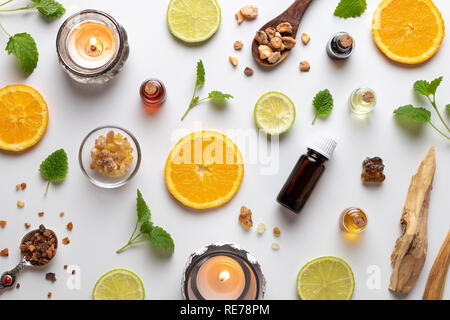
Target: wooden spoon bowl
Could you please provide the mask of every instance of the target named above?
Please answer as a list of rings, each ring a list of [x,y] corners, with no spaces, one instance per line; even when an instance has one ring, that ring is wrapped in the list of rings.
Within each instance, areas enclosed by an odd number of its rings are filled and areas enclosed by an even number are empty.
[[[264,30],[267,28],[272,27],[276,28],[277,25],[283,22],[289,22],[292,26],[293,31],[290,36],[295,39],[296,38],[300,23],[304,15],[310,4],[314,0],[296,0],[291,6],[278,16],[265,24],[258,30]],[[252,53],[253,57],[258,64],[262,66],[272,68],[280,64],[290,53],[291,49],[285,49],[281,54],[281,58],[277,62],[272,64],[267,61],[260,59],[258,49],[259,45],[257,41],[253,39],[252,48]]]

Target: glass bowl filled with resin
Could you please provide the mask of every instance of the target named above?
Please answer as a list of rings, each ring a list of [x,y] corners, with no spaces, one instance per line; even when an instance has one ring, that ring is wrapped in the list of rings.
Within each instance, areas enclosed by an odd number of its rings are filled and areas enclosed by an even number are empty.
[[[79,163],[82,171],[94,185],[104,188],[109,188],[109,189],[121,187],[131,180],[136,174],[139,169],[141,161],[141,150],[138,142],[134,135],[127,130],[116,126],[102,126],[91,131],[82,141],[79,152]]]

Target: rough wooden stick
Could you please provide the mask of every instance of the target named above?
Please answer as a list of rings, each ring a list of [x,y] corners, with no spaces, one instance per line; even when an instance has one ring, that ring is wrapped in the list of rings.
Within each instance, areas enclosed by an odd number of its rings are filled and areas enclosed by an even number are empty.
[[[450,261],[450,231],[449,231],[445,240],[431,269],[423,296],[423,300],[442,300],[443,295]]]
[[[427,237],[427,223],[429,203],[436,166],[435,149],[433,146],[429,151],[425,160],[421,162],[418,172],[413,176],[400,222],[402,227],[402,236],[398,238],[393,252],[391,256],[391,261],[393,270],[390,281],[389,289],[395,293],[406,294],[410,292],[414,286],[423,268],[426,258],[428,242]]]

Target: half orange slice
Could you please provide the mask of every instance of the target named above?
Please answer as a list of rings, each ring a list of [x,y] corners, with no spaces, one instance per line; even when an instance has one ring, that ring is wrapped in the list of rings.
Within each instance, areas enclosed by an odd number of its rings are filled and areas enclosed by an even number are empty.
[[[241,184],[244,173],[243,159],[241,153],[235,144],[223,134],[212,131],[202,131],[188,134],[178,142],[172,150],[167,160],[165,168],[165,178],[166,184],[171,194],[180,202],[189,207],[196,209],[204,209],[217,207],[231,200],[238,190]]]
[[[38,91],[26,85],[11,85],[0,89],[0,149],[11,151],[22,151],[36,144],[42,137],[46,130],[48,122],[48,109],[45,101]]]
[[[431,0],[383,0],[376,10],[374,14],[372,30],[374,40],[379,48],[386,56],[395,61],[407,64],[417,64],[425,61],[429,59],[439,50],[445,34],[445,25],[440,12]]]

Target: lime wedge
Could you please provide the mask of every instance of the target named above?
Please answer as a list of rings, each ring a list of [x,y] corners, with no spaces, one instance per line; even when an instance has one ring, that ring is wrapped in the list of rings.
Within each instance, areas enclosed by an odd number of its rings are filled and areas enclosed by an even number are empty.
[[[353,273],[349,265],[342,259],[335,257],[321,257],[307,263],[299,272],[297,280],[297,289],[300,299],[305,300],[350,300],[354,291],[355,283]]]
[[[144,300],[145,296],[145,290],[141,279],[133,272],[123,269],[116,269],[110,271],[104,275],[97,281],[93,290],[93,300]]]
[[[263,95],[256,104],[254,114],[255,121],[258,128],[271,135],[279,135],[290,130],[295,121],[296,113],[294,103],[285,95],[279,92],[270,92]]]
[[[221,20],[221,11],[219,6],[215,0],[171,0],[168,7],[167,16],[167,21],[170,32],[176,37],[181,40],[190,43],[196,43],[204,41],[213,36],[220,26]]]

